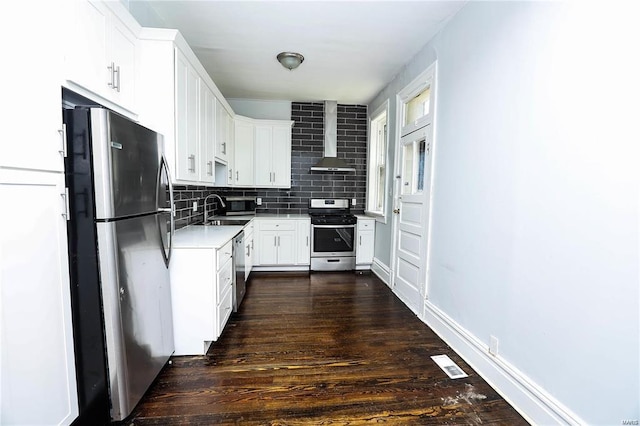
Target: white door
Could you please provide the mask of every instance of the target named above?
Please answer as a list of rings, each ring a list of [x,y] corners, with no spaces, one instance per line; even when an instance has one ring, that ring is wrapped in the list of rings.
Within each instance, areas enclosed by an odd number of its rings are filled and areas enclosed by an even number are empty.
[[[401,138],[397,153],[396,194],[394,209],[395,248],[394,253],[393,286],[394,292],[413,312],[420,316],[422,313],[426,291],[427,263],[427,245],[429,230],[429,213],[431,158],[430,126],[426,126]]]

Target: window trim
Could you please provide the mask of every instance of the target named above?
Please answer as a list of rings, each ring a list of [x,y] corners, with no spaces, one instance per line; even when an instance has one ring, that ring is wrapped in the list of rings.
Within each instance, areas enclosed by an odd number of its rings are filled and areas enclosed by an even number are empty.
[[[389,181],[389,146],[390,136],[390,113],[389,109],[390,103],[388,99],[369,115],[368,126],[369,124],[369,136],[367,144],[367,175],[366,186],[365,209],[365,214],[375,218],[377,222],[387,223],[387,216]],[[371,148],[373,123],[384,113],[386,116],[386,121],[387,131],[384,140],[385,147],[384,148],[385,170],[383,199],[381,212],[369,210],[369,202],[372,190],[371,186],[373,178],[372,173],[372,152]]]

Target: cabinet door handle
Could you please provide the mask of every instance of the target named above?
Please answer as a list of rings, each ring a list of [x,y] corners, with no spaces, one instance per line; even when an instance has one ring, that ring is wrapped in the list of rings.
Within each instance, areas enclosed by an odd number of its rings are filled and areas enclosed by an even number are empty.
[[[226,154],[226,142],[224,142],[221,144],[222,148],[222,154]]]
[[[277,246],[277,238],[278,237],[274,236],[274,246]]]
[[[59,152],[62,156],[66,158],[67,156],[67,141],[66,124],[63,124],[61,129],[58,130],[59,135],[60,133],[61,139],[61,150],[59,150]]]
[[[190,165],[188,169],[188,171],[195,173],[196,169],[195,164],[195,155],[189,155],[188,158]]]
[[[62,215],[68,222],[71,218],[70,217],[69,196],[69,189],[65,187],[65,192],[61,194],[60,193],[63,203],[63,210]]]
[[[309,236],[307,236],[306,239],[306,245],[308,248],[309,244]]]
[[[209,161],[207,162],[208,170],[207,174],[210,176],[214,175],[213,174],[213,161]]]
[[[236,171],[236,181],[239,181],[239,173],[240,172]]]
[[[233,174],[232,169],[229,169],[229,180],[232,181],[233,179]]]
[[[120,66],[116,66],[114,72],[115,85],[114,88],[117,92],[120,92]]]
[[[359,236],[359,244],[361,247],[362,243],[362,238],[363,237]]]
[[[107,84],[108,84],[108,86],[114,89],[115,89],[115,66],[114,62],[110,62],[112,63],[107,67],[109,71],[110,77],[110,79]]]
[[[278,236],[278,248],[280,245],[280,236]]]

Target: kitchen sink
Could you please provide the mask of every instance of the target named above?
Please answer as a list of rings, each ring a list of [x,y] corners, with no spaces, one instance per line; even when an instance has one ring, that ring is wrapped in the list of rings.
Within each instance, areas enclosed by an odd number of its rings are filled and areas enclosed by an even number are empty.
[[[246,225],[250,220],[244,219],[213,219],[215,220],[210,220],[203,225],[207,226],[223,226],[225,225],[230,226],[228,225],[242,226]]]

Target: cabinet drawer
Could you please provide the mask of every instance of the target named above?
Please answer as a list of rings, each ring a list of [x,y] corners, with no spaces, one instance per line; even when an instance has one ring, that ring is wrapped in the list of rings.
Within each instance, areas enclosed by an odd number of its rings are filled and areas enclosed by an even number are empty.
[[[252,234],[254,230],[254,223],[255,222],[251,221],[243,228],[246,237],[247,234],[248,235]]]
[[[225,325],[232,312],[233,299],[232,294],[233,293],[231,288],[228,288],[228,290],[223,296],[216,310],[217,314],[217,338],[221,335]]]
[[[224,246],[217,250],[216,257],[217,255],[217,269],[220,270],[224,266],[228,259],[230,259],[232,254],[232,250],[233,244],[231,240],[224,245]]]
[[[285,221],[260,221],[259,226],[259,230],[270,231],[288,230],[292,231],[296,229],[297,221],[293,220],[289,220]]]
[[[233,273],[233,262],[229,259],[223,266],[217,274],[217,293],[218,301],[220,301],[222,296],[227,290],[227,289],[232,287]]]
[[[357,229],[360,230],[373,230],[375,226],[375,220],[358,220],[357,223]]]

